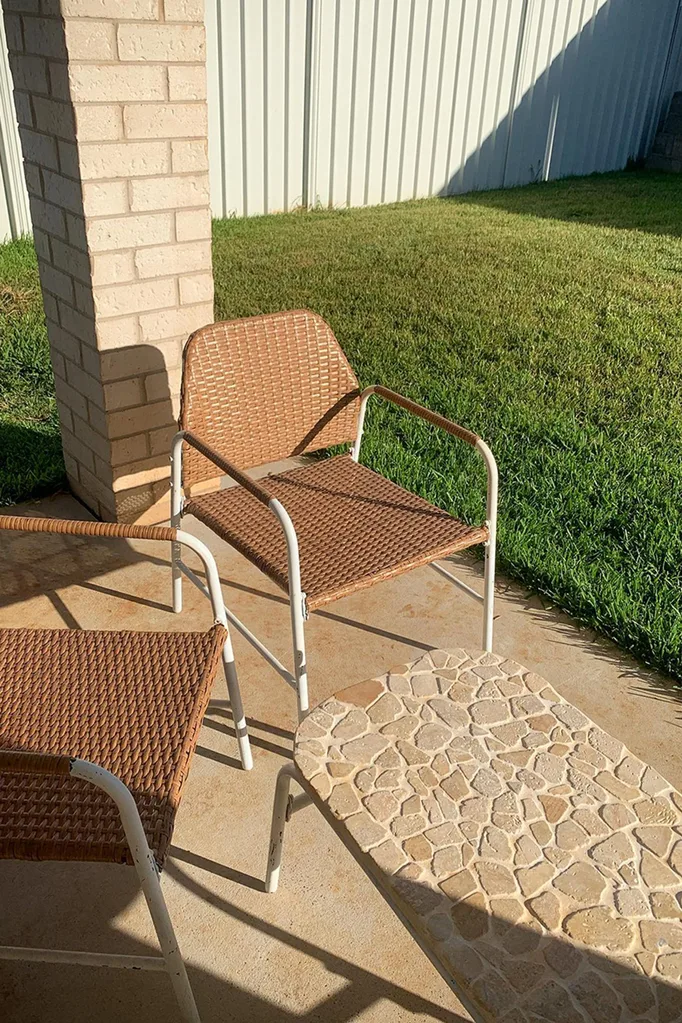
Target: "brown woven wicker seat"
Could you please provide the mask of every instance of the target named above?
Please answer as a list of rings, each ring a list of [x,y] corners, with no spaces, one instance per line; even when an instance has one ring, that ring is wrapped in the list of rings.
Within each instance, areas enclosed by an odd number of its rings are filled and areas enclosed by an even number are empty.
[[[350,593],[484,541],[489,536],[485,526],[471,527],[358,463],[346,454],[268,477],[263,482],[270,494],[282,502],[293,522],[298,539],[301,568],[301,584],[310,611]],[[243,554],[288,593],[287,551],[285,537],[276,519],[252,494],[239,486],[192,499],[185,508]]]
[[[218,624],[206,633],[91,632],[75,630],[0,629],[0,748],[71,756],[104,765],[128,787],[135,799],[150,847],[161,866],[172,834],[174,819],[227,631]],[[108,861],[133,864],[116,805],[103,791],[70,776],[0,774],[0,858]]]
[[[497,470],[491,451],[475,433],[378,384],[362,390],[329,325],[312,311],[296,310],[213,324],[192,334],[184,350],[180,429],[172,444],[171,523],[178,527],[184,513],[192,513],[245,556],[289,594],[294,662],[291,672],[238,619],[228,613],[229,620],[297,692],[299,716],[308,711],[304,621],[309,612],[353,592],[479,543],[485,545],[484,595],[464,585],[466,591],[483,602],[483,646],[488,651],[492,646]],[[366,405],[375,394],[473,447],[486,463],[488,482],[485,523],[470,526],[358,464]],[[341,445],[351,445],[351,452],[255,481],[245,471],[295,455],[302,455]],[[182,573],[202,587],[201,582],[173,551],[173,607],[178,612],[182,605]],[[227,475],[240,486],[206,494],[219,475]]]

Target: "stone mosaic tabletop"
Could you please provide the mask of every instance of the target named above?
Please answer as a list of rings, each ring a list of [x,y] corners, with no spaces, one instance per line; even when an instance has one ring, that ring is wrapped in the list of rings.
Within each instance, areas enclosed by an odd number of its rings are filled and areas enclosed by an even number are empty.
[[[503,1023],[618,1023],[682,1021],[682,798],[661,776],[564,700],[540,677],[502,656],[435,651],[380,678],[348,688],[317,707],[297,730],[295,762],[340,829],[346,831],[360,858],[433,953],[478,1019]]]

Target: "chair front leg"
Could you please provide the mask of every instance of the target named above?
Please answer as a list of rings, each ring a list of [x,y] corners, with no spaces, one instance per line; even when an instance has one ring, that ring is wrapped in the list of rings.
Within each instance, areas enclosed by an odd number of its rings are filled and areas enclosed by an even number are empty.
[[[146,903],[152,919],[169,978],[179,1007],[183,1023],[201,1023],[196,1004],[160,884],[159,873],[141,822],[138,809],[132,794],[119,778],[102,768],[87,761],[72,760],[70,775],[86,780],[107,792],[117,805],[126,838]]]
[[[492,652],[493,646],[493,624],[496,542],[497,511],[498,499],[498,472],[495,460],[488,446],[478,438],[475,448],[486,463],[487,477],[486,523],[488,529],[488,540],[485,547],[484,576],[484,599],[482,647],[487,652]]]
[[[227,613],[223,597],[220,578],[215,560],[206,545],[195,536],[179,529],[176,537],[180,544],[187,546],[201,558],[206,576],[206,585],[188,566],[184,566],[184,570],[202,592],[210,598],[215,621],[223,625],[228,632],[222,655],[228,691],[242,764],[245,770],[251,769],[253,765],[245,717],[238,682],[229,630]]]
[[[299,721],[303,720],[309,712],[309,700],[307,674],[307,666],[305,646],[305,615],[304,611],[305,597],[299,592],[297,596],[290,595],[290,605],[294,667],[294,672],[296,683],[298,714]]]
[[[290,516],[279,500],[272,498],[268,505],[278,519],[285,535],[287,550],[288,582],[294,663],[294,674],[296,682],[299,721],[305,717],[309,710],[309,702],[304,631],[304,623],[307,616],[305,595],[302,590],[298,538]]]
[[[493,623],[494,601],[495,565],[495,538],[493,534],[485,547],[484,566],[484,591],[483,614],[483,627],[482,646],[485,652],[493,652]]]
[[[252,770],[253,762],[248,733],[239,686],[231,640],[229,634],[223,649],[222,656],[230,705],[232,713],[242,766],[244,770]]]
[[[297,769],[294,764],[288,764],[280,769],[277,777],[273,810],[265,887],[266,893],[273,893],[277,891],[278,886],[285,826],[289,817],[290,795],[290,785],[292,780],[298,777]]]
[[[183,435],[180,433],[175,436],[172,444],[171,459],[171,510],[170,523],[173,528],[179,529],[181,525],[182,513],[182,449]],[[173,542],[171,546],[172,580],[172,605],[174,613],[180,613],[182,609],[182,593],[181,544]]]

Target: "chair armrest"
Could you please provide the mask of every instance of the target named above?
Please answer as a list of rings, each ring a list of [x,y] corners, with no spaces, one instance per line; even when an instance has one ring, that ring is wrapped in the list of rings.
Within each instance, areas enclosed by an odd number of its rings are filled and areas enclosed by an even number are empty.
[[[12,750],[0,750],[0,773],[22,773],[56,775],[68,775],[71,771],[72,758],[65,755],[59,755]]]
[[[0,529],[21,531],[104,537],[162,541],[181,544],[188,547],[196,553],[201,560],[206,573],[208,592],[211,602],[215,621],[227,628],[227,621],[218,571],[213,555],[202,541],[188,533],[174,527],[158,526],[142,526],[91,521],[54,519],[42,517],[16,516],[0,516]]]
[[[488,482],[486,505],[486,521],[489,531],[489,544],[494,547],[496,540],[496,531],[498,488],[498,471],[495,459],[489,447],[478,435],[387,388],[382,385],[373,385],[364,389],[362,393],[356,440],[351,450],[353,460],[358,461],[363,431],[366,406],[370,396],[376,394],[388,401],[399,406],[469,444],[485,462]]]
[[[179,521],[179,517],[182,513],[181,495],[182,447],[183,440],[188,443],[264,505],[277,519],[283,531],[286,543],[289,585],[289,595],[292,608],[299,606],[305,607],[305,598],[301,589],[299,547],[296,531],[290,516],[281,502],[257,482],[252,479],[190,431],[180,430],[173,439],[171,451],[171,485],[172,521]]]
[[[457,437],[470,445],[474,448],[481,439],[478,435],[463,427],[395,392],[381,385],[373,385],[362,391],[362,401],[365,405],[367,400],[372,394],[377,394],[391,403],[401,407],[413,414]]]
[[[42,517],[0,515],[0,529],[33,532],[53,533],[88,536],[96,536],[133,539],[175,541],[177,537],[177,530],[171,527],[159,526],[141,526],[94,521],[57,519]]]
[[[263,487],[239,469],[190,431],[180,431],[177,436],[181,436],[189,444],[232,479],[243,487],[266,506],[270,505],[272,495]]]

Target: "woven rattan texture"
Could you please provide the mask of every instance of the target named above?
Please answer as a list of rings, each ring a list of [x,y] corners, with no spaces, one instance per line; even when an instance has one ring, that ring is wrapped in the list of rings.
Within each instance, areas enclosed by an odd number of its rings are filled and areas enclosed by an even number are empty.
[[[486,540],[487,528],[467,525],[352,460],[349,456],[341,455],[263,479],[263,486],[284,505],[291,517],[298,536],[302,586],[311,610],[355,591]],[[189,501],[185,511],[196,516],[249,559],[282,588],[288,590],[287,559],[283,531],[273,514],[243,488],[233,487]]]
[[[134,795],[151,848],[161,865],[172,831],[175,815],[226,634],[218,624],[206,633],[91,632],[76,630],[0,630],[0,747],[80,757],[105,767],[124,782]],[[132,862],[116,806],[107,794],[85,781],[69,777],[40,774],[0,773],[0,858]]]
[[[74,535],[112,537],[148,540],[160,540],[175,541],[178,530],[170,527],[152,526],[140,526],[94,521],[52,519],[44,517],[12,516],[0,516],[0,529],[9,529],[19,531],[58,533]]]
[[[198,330],[185,345],[180,426],[191,431],[239,468],[251,468],[293,455],[355,440],[359,402],[357,381],[329,326],[318,315],[302,310],[217,323]],[[184,457],[183,474],[185,486],[218,476],[215,467],[196,451],[187,447]]]

